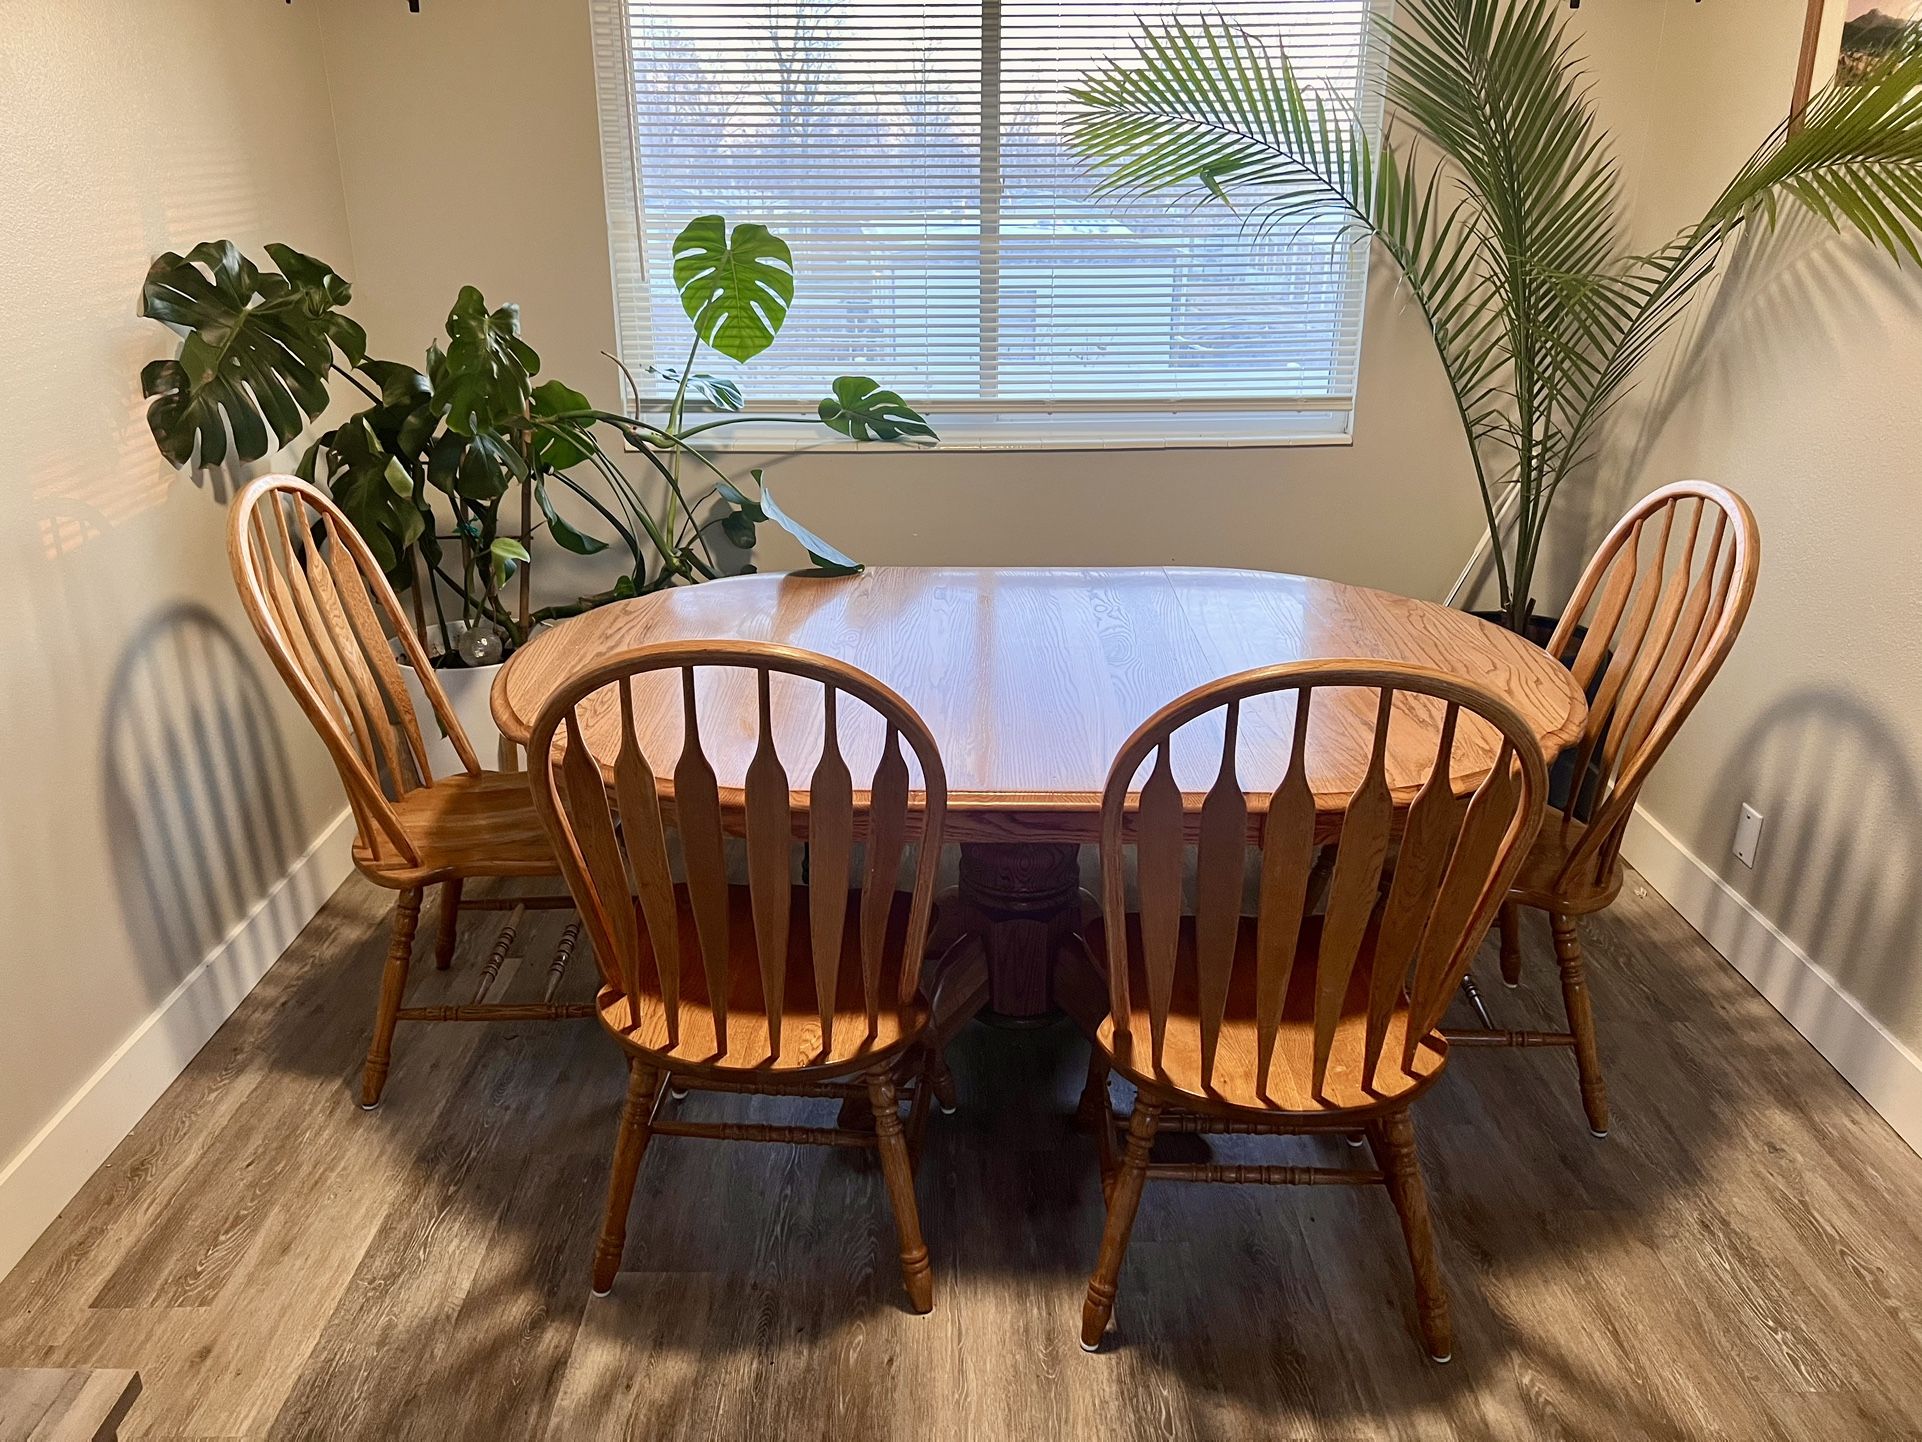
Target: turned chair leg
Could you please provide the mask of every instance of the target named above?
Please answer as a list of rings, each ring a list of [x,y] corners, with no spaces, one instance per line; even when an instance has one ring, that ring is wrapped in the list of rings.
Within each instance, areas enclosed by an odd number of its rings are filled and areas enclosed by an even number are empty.
[[[1453,1338],[1446,1287],[1441,1274],[1432,1224],[1414,1143],[1412,1121],[1405,1110],[1370,1125],[1369,1136],[1402,1228],[1414,1276],[1418,1321],[1430,1358],[1444,1364],[1452,1358]]]
[[[620,1115],[610,1172],[608,1196],[603,1228],[593,1257],[591,1286],[594,1296],[607,1296],[611,1290],[624,1252],[627,1221],[641,1161],[651,1137],[651,1122],[665,1076],[641,1062],[633,1060],[624,1104]]]
[[[1091,1051],[1087,1080],[1076,1114],[1077,1125],[1091,1131],[1095,1138],[1104,1201],[1111,1199],[1116,1171],[1115,1128],[1110,1100],[1109,1085],[1110,1068],[1106,1055],[1096,1045]]]
[[[931,1081],[934,1098],[944,1116],[956,1113],[958,1099],[954,1078],[942,1054],[937,1050],[933,1055]]]
[[[1092,1046],[1084,1089],[1077,1108],[1075,1120],[1077,1126],[1091,1130],[1104,1120],[1111,1120],[1110,1100],[1108,1086],[1110,1069],[1108,1060],[1098,1045]]]
[[[1520,985],[1522,961],[1520,939],[1521,920],[1519,903],[1510,901],[1503,904],[1499,914],[1500,962],[1502,978],[1506,986],[1514,988]]]
[[[1599,1138],[1609,1135],[1610,1118],[1580,940],[1572,917],[1555,913],[1551,920],[1568,1025],[1572,1034],[1582,1100],[1592,1134]]]
[[[457,927],[464,882],[457,878],[442,884],[439,890],[439,917],[434,956],[436,970],[448,970],[451,964],[457,942]]]
[[[379,1105],[390,1068],[393,1037],[408,975],[423,891],[415,887],[401,892],[397,898],[390,947],[384,969],[372,1040],[363,1070],[361,1103],[362,1109],[371,1110]]]
[[[939,1060],[938,1054],[931,1045],[925,1051],[915,1086],[906,1127],[907,1141],[911,1168],[918,1172],[932,1098],[934,1072]]]
[[[1146,1179],[1150,1152],[1160,1116],[1160,1105],[1139,1095],[1129,1123],[1128,1141],[1112,1191],[1098,1259],[1084,1302],[1081,1343],[1085,1351],[1097,1351],[1113,1312],[1119,1274]]]
[[[922,1237],[913,1176],[898,1109],[898,1095],[893,1079],[884,1070],[867,1077],[868,1096],[873,1113],[878,1152],[899,1238],[901,1270],[911,1309],[918,1313],[930,1312],[934,1300],[930,1257]]]

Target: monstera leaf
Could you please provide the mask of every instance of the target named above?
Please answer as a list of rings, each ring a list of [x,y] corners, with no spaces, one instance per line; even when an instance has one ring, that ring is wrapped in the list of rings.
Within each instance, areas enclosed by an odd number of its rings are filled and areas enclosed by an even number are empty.
[[[447,349],[430,348],[427,373],[433,413],[446,423],[428,453],[428,480],[449,494],[480,505],[496,501],[529,474],[528,460],[510,430],[524,432],[536,406],[532,377],[540,367],[539,355],[520,338],[518,306],[509,305],[490,311],[480,290],[463,286],[446,322]]]
[[[520,338],[519,307],[511,304],[489,312],[483,293],[473,286],[463,286],[446,320],[449,343],[433,378],[434,402],[452,430],[470,436],[498,426],[524,414],[531,405],[531,377],[540,371],[540,356]]]
[[[532,394],[531,415],[543,423],[535,441],[535,457],[543,470],[564,471],[587,460],[597,449],[591,433],[595,411],[586,395],[555,379],[536,387]]]
[[[497,587],[504,587],[509,579],[514,575],[519,565],[527,563],[531,557],[523,543],[511,537],[500,537],[492,541],[488,548],[488,555],[492,566]]]
[[[185,255],[165,252],[152,263],[142,289],[141,314],[187,332],[177,359],[152,361],[141,373],[143,395],[151,399],[147,419],[160,451],[173,465],[186,465],[198,451],[201,465],[214,466],[228,459],[230,430],[234,458],[249,463],[290,442],[329,404],[325,378],[337,348],[351,365],[364,359],[365,334],[337,310],[352,296],[348,283],[322,262],[280,245],[268,248],[282,272],[262,271],[229,241],[200,243]]]
[[[760,523],[772,523],[779,526],[801,544],[815,564],[809,574],[824,576],[846,576],[860,573],[864,566],[824,540],[790,516],[778,505],[761,468],[750,471],[759,489],[759,498],[751,497],[732,483],[722,481],[715,490],[729,508],[720,519],[724,534],[740,549],[750,549],[754,543],[754,528]]]
[[[547,523],[551,537],[564,550],[580,555],[592,555],[606,549],[607,542],[582,532],[565,519],[556,508],[549,493],[546,479],[543,475],[532,482],[534,496]]]
[[[832,383],[833,394],[819,403],[818,412],[820,420],[832,429],[856,440],[876,439],[890,441],[912,438],[934,439],[935,433],[931,426],[894,391],[883,389],[869,377],[841,376]]]
[[[525,460],[510,442],[490,430],[469,437],[448,429],[435,440],[428,457],[428,479],[437,487],[464,500],[485,505],[505,495],[514,482],[527,479],[528,469]]]
[[[428,448],[438,426],[427,378],[409,365],[375,360],[362,363],[359,371],[381,388],[381,400],[320,437],[301,459],[297,474],[326,488],[359,530],[397,589],[412,584],[413,569],[407,558],[407,549],[418,542],[433,562],[439,553],[429,526],[425,498],[417,494],[416,477],[423,469]]]
[[[757,527],[768,519],[758,500],[750,497],[731,482],[723,481],[716,486],[716,492],[726,504],[719,519],[723,533],[731,544],[741,551],[751,551],[756,544]],[[753,474],[759,482],[762,474],[757,469]]]
[[[366,358],[366,335],[364,329],[342,311],[352,298],[351,285],[326,264],[280,243],[267,243],[264,248],[279,270],[280,275],[299,295],[302,308],[328,336],[349,365],[359,366]]]
[[[780,329],[795,293],[791,253],[787,243],[757,224],[737,224],[730,237],[724,217],[712,215],[696,218],[685,227],[673,243],[674,279],[697,336],[717,351],[737,361],[745,361],[766,349]]]
[[[320,438],[302,459],[297,471],[304,479],[324,485],[366,543],[395,586],[411,585],[412,569],[407,560],[408,548],[428,538],[428,517],[409,468],[392,449],[397,427],[406,423],[396,407],[379,406],[360,413]]]
[[[686,392],[703,400],[714,410],[738,413],[743,407],[744,399],[740,385],[729,378],[701,372],[686,373]],[[645,368],[648,373],[662,378],[677,389],[682,383],[683,372],[678,367],[649,365]]]

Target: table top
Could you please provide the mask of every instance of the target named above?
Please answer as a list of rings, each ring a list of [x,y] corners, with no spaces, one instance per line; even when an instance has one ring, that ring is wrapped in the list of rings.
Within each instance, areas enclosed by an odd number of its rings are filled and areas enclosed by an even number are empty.
[[[897,691],[921,715],[940,746],[950,786],[949,840],[1086,841],[1097,839],[1100,792],[1120,744],[1159,707],[1204,682],[1254,667],[1307,659],[1397,660],[1431,666],[1494,689],[1531,724],[1550,759],[1578,735],[1586,704],[1566,669],[1520,637],[1453,609],[1372,589],[1280,573],[1195,568],[876,568],[845,578],[755,574],[671,589],[602,607],[547,630],[511,657],[493,686],[493,715],[508,739],[525,744],[543,701],[570,676],[625,649],[656,642],[736,638],[774,641],[827,654],[867,671]],[[1310,710],[1308,780],[1328,810],[1341,805],[1363,773],[1376,705],[1370,696],[1327,693]],[[703,742],[724,791],[739,786],[756,742],[751,680],[699,671]],[[1292,698],[1262,698],[1243,707],[1237,773],[1255,812],[1285,774],[1292,733]],[[1391,726],[1386,779],[1406,804],[1434,762],[1440,704],[1405,697]],[[795,785],[804,785],[820,752],[818,687],[804,700],[799,680],[776,679],[776,746]],[[671,763],[682,742],[676,681],[661,674],[636,691],[642,749]],[[1211,785],[1220,760],[1221,726],[1204,719],[1183,730],[1173,753],[1176,778],[1197,799]],[[1494,732],[1477,722],[1463,727],[1452,761],[1458,791],[1477,784],[1493,760]],[[618,739],[611,708],[582,714],[589,745],[604,761]],[[858,787],[879,741],[844,723],[844,744]]]

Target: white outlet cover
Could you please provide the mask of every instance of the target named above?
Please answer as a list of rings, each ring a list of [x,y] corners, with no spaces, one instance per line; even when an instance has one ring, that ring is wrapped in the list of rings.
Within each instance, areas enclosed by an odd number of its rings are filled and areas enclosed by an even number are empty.
[[[1733,853],[1741,863],[1750,868],[1754,867],[1764,820],[1763,815],[1752,806],[1745,803],[1741,808],[1733,845]]]

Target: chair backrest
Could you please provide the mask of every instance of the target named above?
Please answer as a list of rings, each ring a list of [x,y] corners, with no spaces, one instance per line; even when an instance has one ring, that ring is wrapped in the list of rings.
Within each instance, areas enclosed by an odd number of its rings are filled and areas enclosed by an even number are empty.
[[[228,535],[229,559],[244,607],[273,663],[322,737],[342,778],[363,844],[373,856],[416,865],[421,857],[392,803],[434,779],[420,726],[393,648],[400,645],[466,773],[479,774],[481,767],[417,637],[372,552],[341,510],[317,487],[291,476],[271,475],[251,481],[231,504]]]
[[[1160,1068],[1178,969],[1193,967],[1181,990],[1198,998],[1203,1085],[1214,1081],[1217,1045],[1234,975],[1248,846],[1261,853],[1253,984],[1257,1039],[1254,1091],[1265,1094],[1283,1009],[1299,957],[1313,969],[1313,1091],[1321,1092],[1334,1039],[1360,965],[1368,970],[1363,1087],[1372,1086],[1393,1015],[1405,1002],[1410,1012],[1399,1066],[1410,1066],[1417,1046],[1438,1024],[1541,822],[1546,788],[1541,748],[1527,722],[1501,698],[1475,685],[1421,667],[1385,662],[1312,661],[1258,669],[1208,683],[1171,703],[1142,725],[1121,749],[1109,774],[1102,806],[1101,867],[1112,1011],[1121,1034],[1131,1028],[1122,847],[1132,834],[1137,853],[1140,927],[1153,1064]],[[1287,769],[1272,795],[1245,795],[1236,772],[1245,706],[1260,700],[1264,732],[1290,737]],[[1221,712],[1220,769],[1198,806],[1185,797],[1170,760],[1180,729]],[[1355,706],[1373,705],[1362,775],[1333,796],[1310,785],[1318,745],[1337,747]],[[1191,836],[1197,845],[1192,955],[1179,945],[1184,847]],[[1471,745],[1494,758],[1484,778],[1466,795],[1455,790],[1456,748]],[[1325,912],[1312,919],[1310,885],[1319,843],[1334,848]],[[1152,755],[1153,764],[1131,811],[1127,801],[1138,773]]]
[[[1586,827],[1570,848],[1561,879],[1587,889],[1607,886],[1616,868],[1624,831],[1643,782],[1732,649],[1754,594],[1760,559],[1760,533],[1750,507],[1731,490],[1704,482],[1683,482],[1657,489],[1620,519],[1589,563],[1548,645],[1551,655],[1571,661],[1575,680],[1591,698],[1584,731],[1572,749],[1574,767],[1569,800],[1556,824],[1571,836],[1586,810]]]
[[[761,1005],[773,1054],[779,1056],[792,925],[804,926],[822,1047],[832,1053],[844,944],[851,890],[859,889],[858,962],[869,1036],[884,1005],[905,1004],[915,997],[930,921],[948,788],[935,739],[910,705],[884,684],[843,662],[798,649],[759,641],[654,644],[614,656],[550,696],[534,725],[527,756],[535,798],[587,927],[605,980],[628,998],[627,1031],[643,1027],[648,998],[660,998],[660,1035],[676,1046],[690,1005],[704,1008],[721,1051],[727,1048],[728,1000],[734,981],[724,837],[743,836]],[[702,747],[702,727],[743,729],[752,715],[757,747],[739,785],[722,785]],[[676,835],[706,999],[683,1000],[681,917],[671,866],[670,834]],[[674,761],[644,755],[635,718],[679,702],[681,746]],[[920,844],[904,936],[889,934],[896,879],[910,843]],[[795,919],[791,868],[794,842],[806,842],[805,919]],[[898,996],[882,996],[882,978],[898,965]],[[852,873],[855,841],[865,843],[858,889]],[[787,763],[777,748],[777,733],[789,741]]]

